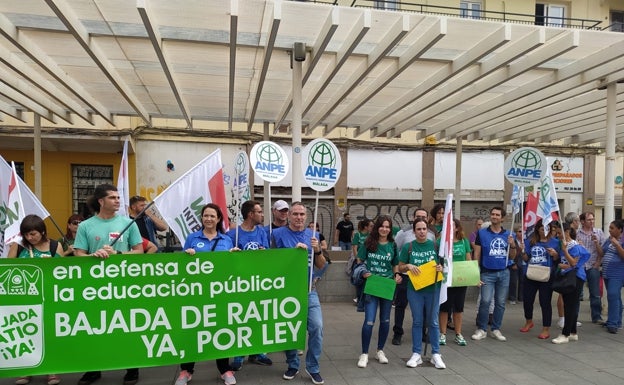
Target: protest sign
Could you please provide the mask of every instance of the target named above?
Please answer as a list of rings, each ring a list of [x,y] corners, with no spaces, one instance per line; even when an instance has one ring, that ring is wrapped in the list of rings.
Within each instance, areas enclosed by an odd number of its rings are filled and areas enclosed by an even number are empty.
[[[303,249],[281,249],[237,252],[198,253],[192,256],[184,253],[115,256],[106,260],[92,258],[0,259],[0,377],[158,366],[290,349],[303,349],[305,344],[307,311],[307,255]]]

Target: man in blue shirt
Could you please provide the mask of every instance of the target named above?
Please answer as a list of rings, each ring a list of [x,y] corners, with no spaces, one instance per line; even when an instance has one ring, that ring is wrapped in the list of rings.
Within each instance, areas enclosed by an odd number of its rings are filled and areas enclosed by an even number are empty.
[[[272,246],[279,248],[302,248],[308,250],[308,261],[312,271],[312,282],[321,277],[316,275],[321,275],[327,262],[322,254],[320,244],[312,231],[306,224],[307,209],[302,202],[292,202],[288,217],[288,225],[272,230]],[[306,371],[315,385],[322,385],[324,381],[320,374],[319,360],[322,352],[323,326],[322,315],[319,298],[313,283],[308,296],[308,315],[307,320],[308,342],[308,350],[306,356]],[[283,375],[284,380],[293,380],[299,371],[300,362],[296,349],[286,351],[287,370]]]
[[[472,340],[482,340],[487,336],[488,310],[493,297],[495,303],[490,336],[500,341],[507,341],[500,331],[505,308],[505,302],[508,294],[510,273],[508,268],[516,257],[516,244],[511,233],[501,226],[506,213],[501,207],[493,207],[490,211],[491,226],[479,230],[475,241],[474,256],[481,268],[481,297],[477,317],[477,329],[472,336]]]

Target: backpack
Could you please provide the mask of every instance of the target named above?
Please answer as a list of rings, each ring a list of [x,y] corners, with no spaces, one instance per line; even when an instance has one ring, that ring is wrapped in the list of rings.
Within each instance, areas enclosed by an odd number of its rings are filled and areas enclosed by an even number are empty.
[[[56,251],[58,247],[58,242],[57,240],[49,239],[50,245],[50,250],[49,248],[50,253],[52,256],[56,254]],[[17,256],[19,256],[21,252],[21,251],[25,249],[21,244],[18,244]]]

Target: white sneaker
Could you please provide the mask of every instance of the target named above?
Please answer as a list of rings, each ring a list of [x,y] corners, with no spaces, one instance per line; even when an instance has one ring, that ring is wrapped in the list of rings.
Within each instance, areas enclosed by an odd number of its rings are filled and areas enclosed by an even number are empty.
[[[504,337],[500,331],[501,330],[492,330],[490,334],[491,337],[496,339],[499,341],[506,341],[506,337]]]
[[[185,385],[189,382],[190,382],[192,378],[192,374],[191,374],[186,370],[182,370],[179,375],[174,385]]]
[[[446,366],[444,362],[443,362],[440,354],[436,353],[437,354],[432,354],[432,357],[430,361],[437,369],[446,369]]]
[[[368,354],[364,353],[362,354],[361,354],[358,361],[357,366],[361,368],[366,368],[368,361]]]
[[[376,354],[376,359],[378,360],[380,364],[388,364],[388,360],[385,354],[382,350],[378,350]]]
[[[409,367],[414,368],[423,363],[421,356],[419,353],[413,353],[410,359],[407,361],[406,366]]]
[[[474,340],[481,340],[485,338],[486,338],[487,334],[484,329],[477,329],[471,338]]]
[[[579,339],[578,334],[570,334],[569,338],[568,336],[569,341],[578,341]]]
[[[564,327],[564,323],[565,319],[564,318],[560,318],[557,323],[558,328],[562,329]]]
[[[560,344],[567,343],[569,342],[569,338],[567,336],[563,335],[559,335],[559,336],[552,340],[552,343],[556,344]]]

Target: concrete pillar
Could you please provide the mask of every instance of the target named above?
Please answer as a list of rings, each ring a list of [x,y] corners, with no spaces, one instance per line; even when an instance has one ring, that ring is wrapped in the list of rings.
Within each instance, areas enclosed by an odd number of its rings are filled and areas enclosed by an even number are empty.
[[[435,189],[434,185],[435,171],[435,151],[432,149],[423,149],[422,162],[422,198],[421,207],[425,208],[428,211],[432,209],[434,205],[434,199]]]
[[[348,149],[344,147],[338,147],[342,163],[341,174],[334,188],[335,203],[333,209],[333,221],[330,234],[326,236],[329,243],[333,244],[333,235],[336,223],[342,219],[344,212],[348,212],[348,171],[347,173],[348,165]],[[357,223],[356,218],[352,217],[352,222]]]
[[[595,212],[595,207],[596,192],[595,185],[596,159],[596,155],[584,155],[583,174],[583,197],[582,208],[583,212]]]

